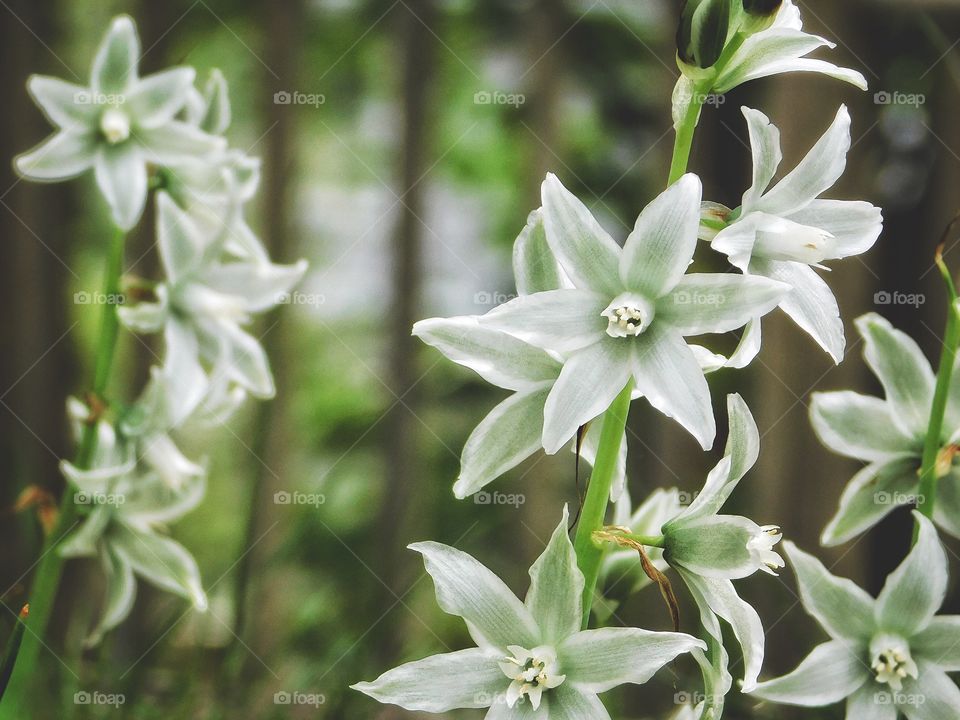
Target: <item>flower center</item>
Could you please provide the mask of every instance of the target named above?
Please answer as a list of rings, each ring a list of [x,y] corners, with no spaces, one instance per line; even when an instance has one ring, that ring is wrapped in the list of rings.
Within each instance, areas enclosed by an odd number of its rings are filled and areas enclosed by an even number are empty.
[[[904,678],[910,677],[914,679],[918,678],[918,668],[911,656],[907,642],[898,636],[883,634],[874,638],[871,644],[871,667],[876,674],[875,678],[878,683],[887,684],[895,691],[901,691]]]
[[[566,676],[559,674],[556,653],[552,647],[543,646],[528,650],[519,646],[507,646],[512,654],[499,663],[500,668],[507,677],[512,680],[506,694],[506,702],[511,709],[524,696],[528,696],[534,711],[539,708],[544,690],[555,688],[564,682]]]
[[[100,121],[100,128],[103,135],[109,144],[116,144],[127,140],[130,135],[130,120],[126,113],[115,106],[106,110],[102,115]]]
[[[655,311],[653,304],[643,297],[632,293],[626,293],[619,296],[603,311],[602,316],[608,319],[607,334],[612,337],[620,338],[640,335],[648,328],[654,319]]]
[[[817,264],[834,257],[836,252],[836,238],[831,234],[818,228],[791,223],[788,229],[778,231],[758,230],[754,251],[755,255],[774,260],[794,261],[809,264]]]
[[[785,567],[784,559],[772,549],[782,538],[779,526],[768,525],[760,527],[758,532],[747,542],[747,547],[760,569],[776,576],[776,570]]]

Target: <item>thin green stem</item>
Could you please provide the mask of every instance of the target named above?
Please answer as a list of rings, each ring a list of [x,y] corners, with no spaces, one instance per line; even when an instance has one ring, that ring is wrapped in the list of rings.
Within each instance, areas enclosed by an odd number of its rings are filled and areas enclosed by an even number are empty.
[[[593,533],[603,527],[615,472],[628,414],[633,385],[631,380],[603,415],[600,440],[595,463],[577,529],[574,545],[579,566],[585,577],[585,584],[583,596],[584,628],[588,628],[590,613],[605,548],[594,541]]]
[[[0,705],[0,719],[11,720],[28,717],[31,688],[36,679],[36,667],[55,601],[62,573],[64,561],[57,551],[57,546],[74,528],[79,521],[78,511],[69,488],[63,493],[56,525],[45,539],[30,597],[30,614],[26,621],[26,630],[9,685]],[[124,254],[125,234],[118,230],[112,238],[106,261],[103,290],[104,304],[102,310],[94,371],[93,395],[97,399],[102,398],[107,390],[112,370],[119,327],[116,307],[110,300],[119,296]],[[91,422],[84,425],[74,463],[78,468],[85,469],[89,467],[96,449],[97,434],[96,423]]]
[[[680,123],[677,128],[668,184],[671,185],[680,179],[687,171],[695,132],[702,109],[705,96],[697,86],[694,90],[691,100]]]
[[[665,547],[665,536],[650,536],[638,535],[630,533],[623,533],[619,536],[626,539],[648,547],[663,548]]]
[[[948,290],[950,301],[947,316],[947,320],[930,419],[924,445],[921,465],[918,510],[928,518],[933,518],[936,496],[936,488],[939,477],[938,461],[941,448],[944,419],[954,367],[960,343],[960,309],[958,309],[957,292],[952,278],[938,250],[936,261]],[[915,540],[920,527],[916,527],[914,534]]]

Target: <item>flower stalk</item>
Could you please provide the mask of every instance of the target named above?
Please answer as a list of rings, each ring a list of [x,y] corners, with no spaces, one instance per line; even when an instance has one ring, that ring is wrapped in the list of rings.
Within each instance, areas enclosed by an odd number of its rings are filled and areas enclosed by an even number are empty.
[[[585,578],[583,594],[583,628],[587,629],[604,549],[594,541],[593,533],[604,527],[604,521],[628,414],[633,387],[631,380],[616,398],[604,415],[598,452],[577,530],[574,544],[578,565]]]
[[[936,486],[939,476],[937,469],[941,446],[941,439],[953,372],[960,342],[960,312],[956,287],[942,256],[943,245],[937,249],[935,260],[948,291],[949,301],[947,320],[930,419],[924,445],[920,475],[920,484],[918,510],[926,517],[933,519],[936,495]],[[914,543],[919,532],[919,523],[914,529]]]
[[[74,528],[78,521],[78,514],[70,487],[64,490],[55,526],[45,539],[30,598],[31,612],[24,622],[26,629],[9,684],[0,704],[0,718],[22,718],[30,683],[34,680],[39,652],[45,637],[63,570],[64,559],[57,551],[57,546]],[[105,302],[102,310],[94,369],[93,397],[102,398],[107,390],[114,362],[115,349],[119,330],[118,316],[114,305]],[[125,244],[125,233],[117,228],[112,238],[106,259],[103,293],[105,297],[119,297]],[[84,469],[88,467],[95,451],[97,439],[96,421],[85,424],[77,452],[75,466]]]

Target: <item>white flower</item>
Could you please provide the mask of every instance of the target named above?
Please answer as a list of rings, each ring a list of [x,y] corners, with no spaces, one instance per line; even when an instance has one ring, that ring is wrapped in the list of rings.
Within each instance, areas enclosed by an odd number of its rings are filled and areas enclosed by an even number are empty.
[[[786,548],[797,577],[801,601],[806,611],[820,623],[831,639],[815,648],[792,673],[759,684],[751,694],[773,702],[810,707],[826,706],[846,700],[847,719],[895,720],[900,713],[913,720],[947,720],[955,717],[960,703],[960,691],[946,673],[960,670],[960,616],[935,616],[945,597],[947,588],[947,559],[932,522],[917,512],[913,514],[920,527],[918,541],[901,565],[890,575],[876,601],[851,581],[833,576],[817,559],[786,542]]]
[[[717,68],[717,74],[711,88],[713,92],[724,93],[748,81],[788,72],[812,72],[829,76],[852,84],[863,90],[867,90],[867,82],[861,73],[821,60],[805,57],[821,47],[835,48],[835,44],[823,38],[803,32],[799,10],[792,0],[785,0],[773,22],[766,28],[747,36],[730,59]]]
[[[867,463],[849,482],[841,497],[838,510],[823,532],[822,541],[824,545],[835,545],[848,541],[876,524],[897,507],[918,502],[920,490],[919,468],[933,402],[935,374],[917,343],[878,314],[870,313],[857,319],[856,325],[864,340],[864,356],[869,367],[879,380],[887,398],[882,399],[848,391],[814,393],[810,407],[811,422],[821,442],[836,453]],[[960,470],[955,462],[955,445],[960,442],[960,383],[954,382],[949,393],[940,452],[943,476],[937,481],[934,521],[942,530],[960,538]]]
[[[744,194],[742,205],[716,234],[709,227],[704,236],[712,239],[712,248],[728,256],[732,264],[751,275],[760,275],[784,282],[794,289],[781,300],[780,307],[839,363],[842,359],[845,345],[843,325],[835,296],[811,266],[821,267],[824,262],[862,254],[873,246],[882,231],[882,212],[867,202],[818,199],[820,195],[833,186],[843,173],[850,144],[850,118],[845,106],[841,106],[832,125],[799,165],[770,188],[782,158],[778,129],[760,111],[742,108],[749,128],[754,170],[752,187]],[[716,217],[716,206],[705,206],[707,221]]]
[[[197,609],[204,610],[208,604],[196,562],[183,546],[157,531],[184,516],[199,504],[206,492],[206,472],[194,465],[199,472],[186,472],[173,484],[164,471],[176,472],[183,461],[189,463],[165,434],[164,452],[151,456],[139,456],[144,447],[139,439],[126,436],[105,420],[99,420],[96,427],[97,444],[89,469],[81,469],[68,462],[61,463],[62,470],[76,496],[74,500],[85,520],[60,546],[58,552],[67,557],[88,556],[101,558],[106,582],[106,594],[100,620],[87,639],[87,644],[97,644],[105,633],[119,624],[128,616],[135,598],[137,575],[162,589],[190,600]],[[80,401],[71,400],[67,407],[76,432],[90,413]]]
[[[119,308],[120,319],[131,329],[142,332],[163,331],[166,345],[163,377],[167,383],[168,397],[179,404],[173,416],[184,419],[202,401],[208,389],[208,369],[212,379],[223,376],[257,397],[268,398],[274,395],[274,384],[265,352],[258,341],[241,328],[252,319],[253,314],[263,312],[279,304],[286,293],[299,281],[306,269],[305,261],[287,266],[247,259],[225,260],[223,252],[223,236],[210,238],[198,229],[193,219],[162,191],[157,197],[157,223],[158,243],[166,280],[155,289],[156,300]]]
[[[504,331],[564,358],[563,368],[545,403],[542,445],[548,453],[555,453],[586,423],[603,412],[630,381],[656,408],[676,419],[708,449],[716,436],[709,389],[697,354],[685,343],[684,336],[731,331],[775,307],[788,287],[764,278],[724,275],[684,274],[692,259],[696,245],[701,189],[699,178],[687,175],[647,206],[622,250],[580,202],[551,174],[543,185],[543,213],[547,242],[575,288],[533,293],[499,307],[479,319],[484,326]]]
[[[375,681],[360,683],[352,687],[384,703],[391,703],[413,711],[441,713],[460,708],[491,708],[486,718],[501,720],[528,718],[576,718],[580,720],[609,720],[610,716],[597,695],[625,683],[643,684],[658,670],[680,654],[705,646],[698,639],[680,633],[661,633],[631,628],[609,628],[581,631],[583,579],[567,531],[567,510],[543,554],[530,569],[531,585],[524,602],[519,601],[499,578],[470,556],[451,547],[435,543],[420,543],[410,546],[424,556],[426,569],[435,582],[438,602],[445,612],[462,617],[478,647],[411,662],[385,673]]]
[[[754,465],[759,453],[759,432],[750,411],[739,395],[728,395],[729,434],[724,457],[710,473],[702,490],[688,507],[663,525],[664,558],[680,575],[700,608],[702,621],[707,632],[713,639],[710,658],[703,664],[712,668],[720,691],[708,693],[721,699],[731,684],[718,616],[727,621],[733,628],[744,655],[744,691],[755,686],[764,655],[764,633],[758,614],[749,604],[740,599],[731,581],[751,575],[759,570],[771,573],[784,565],[783,560],[772,548],[780,538],[779,530],[771,526],[762,527],[744,517],[717,514],[743,477]]]
[[[204,157],[223,150],[225,142],[174,118],[186,103],[195,75],[193,68],[176,68],[142,78],[137,74],[141,51],[134,24],[128,16],[121,16],[114,19],[96,54],[88,88],[50,77],[32,76],[28,82],[28,90],[37,104],[58,129],[54,135],[33,150],[16,158],[16,168],[27,178],[43,181],[64,180],[94,169],[97,183],[111,209],[115,223],[123,230],[131,229],[141,217],[148,191],[147,164],[163,166],[187,159]]]

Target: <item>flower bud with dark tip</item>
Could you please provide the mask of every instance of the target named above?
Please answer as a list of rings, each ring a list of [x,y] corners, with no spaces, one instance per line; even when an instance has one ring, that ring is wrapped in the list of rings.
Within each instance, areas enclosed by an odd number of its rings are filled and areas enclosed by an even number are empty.
[[[758,16],[769,16],[778,12],[783,3],[783,0],[743,0],[743,5],[744,9],[748,14]]]
[[[731,0],[686,0],[682,9],[680,22],[677,34],[678,55],[683,62],[703,69],[712,67],[720,57],[726,44],[731,18]]]

